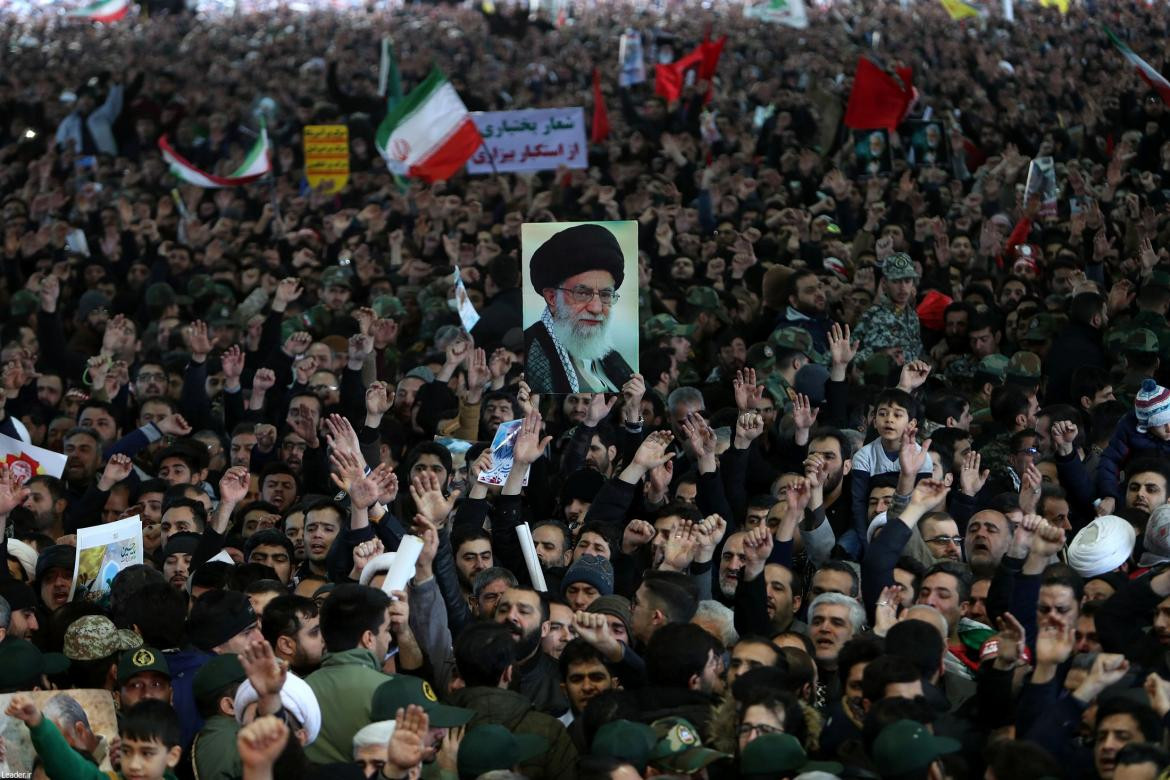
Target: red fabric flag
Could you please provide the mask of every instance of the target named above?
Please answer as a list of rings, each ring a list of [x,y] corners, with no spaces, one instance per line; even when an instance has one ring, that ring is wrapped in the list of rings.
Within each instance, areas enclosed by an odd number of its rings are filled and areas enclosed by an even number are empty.
[[[861,57],[858,64],[843,122],[847,127],[858,130],[877,129],[887,129],[893,131],[906,115],[913,97],[912,85],[909,81],[913,74],[906,68],[899,69],[899,76],[908,80],[905,84],[884,71],[868,59]]]
[[[599,70],[595,67],[592,74],[593,86],[593,115],[590,136],[590,143],[599,144],[605,141],[610,132],[610,125],[606,105],[602,94]]]
[[[701,68],[704,59],[702,46],[698,46],[684,57],[670,64],[659,64],[655,66],[655,92],[669,102],[673,102],[679,98],[685,79],[685,71],[695,68]]]
[[[699,47],[702,53],[702,61],[699,71],[699,78],[703,80],[710,80],[715,74],[727,38],[724,34],[716,41],[704,40]]]

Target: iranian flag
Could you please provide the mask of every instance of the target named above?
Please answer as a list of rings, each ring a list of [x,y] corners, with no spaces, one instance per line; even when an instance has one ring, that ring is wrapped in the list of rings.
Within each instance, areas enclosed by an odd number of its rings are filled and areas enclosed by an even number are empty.
[[[106,23],[117,21],[126,16],[130,10],[131,0],[98,0],[88,5],[69,12],[68,16],[84,18],[92,21]]]
[[[269,145],[266,128],[262,123],[259,137],[248,152],[243,163],[228,176],[218,176],[199,169],[175,151],[165,135],[159,139],[158,145],[173,174],[178,178],[188,183],[205,188],[230,188],[254,183],[270,171]]]
[[[1136,70],[1139,76],[1157,91],[1164,103],[1170,106],[1170,82],[1156,69],[1141,58],[1117,37],[1111,29],[1106,26],[1103,30],[1118,50]]]
[[[463,166],[482,144],[482,138],[460,97],[441,71],[435,68],[423,82],[388,112],[378,129],[375,140],[377,148],[392,173],[430,182],[447,179]]]

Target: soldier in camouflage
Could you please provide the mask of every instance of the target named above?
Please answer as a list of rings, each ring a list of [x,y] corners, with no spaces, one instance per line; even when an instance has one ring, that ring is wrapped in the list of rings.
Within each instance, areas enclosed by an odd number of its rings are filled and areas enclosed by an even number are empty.
[[[882,266],[881,295],[876,303],[862,314],[854,334],[860,345],[856,359],[863,363],[877,350],[889,347],[899,347],[906,362],[918,360],[923,354],[920,325],[917,313],[913,306],[915,289],[919,277],[911,258],[906,253],[897,253],[887,258]],[[879,340],[886,346],[880,347],[876,346]]]

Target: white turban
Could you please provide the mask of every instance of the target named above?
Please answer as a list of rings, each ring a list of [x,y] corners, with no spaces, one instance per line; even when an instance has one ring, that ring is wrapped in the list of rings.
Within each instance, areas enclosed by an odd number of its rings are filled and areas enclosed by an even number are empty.
[[[305,681],[289,672],[280,693],[282,706],[301,723],[307,734],[307,744],[311,744],[317,737],[320,731],[322,720],[321,708],[313,691]],[[236,720],[242,724],[246,707],[260,699],[250,680],[246,680],[239,685],[234,701]]]
[[[368,585],[376,574],[389,572],[396,556],[396,552],[385,552],[372,559],[366,564],[361,573],[359,581],[361,585]]]
[[[11,537],[7,543],[7,549],[9,556],[17,559],[27,578],[30,582],[35,579],[35,571],[38,554],[35,549],[26,543]]]
[[[1115,515],[1108,515],[1097,518],[1077,533],[1068,547],[1067,558],[1069,566],[1083,578],[1093,577],[1116,570],[1130,558],[1136,542],[1136,533],[1132,525],[1124,519]]]
[[[356,733],[353,738],[353,749],[355,753],[363,747],[376,746],[386,747],[396,728],[396,720],[387,720],[369,723]]]

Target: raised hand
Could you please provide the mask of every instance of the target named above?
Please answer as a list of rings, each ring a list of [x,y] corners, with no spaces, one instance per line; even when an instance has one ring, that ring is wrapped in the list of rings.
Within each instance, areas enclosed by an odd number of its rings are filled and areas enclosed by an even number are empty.
[[[365,477],[365,465],[359,456],[347,449],[335,448],[330,452],[331,478],[335,485],[342,490],[349,491],[357,482]],[[375,486],[371,485],[369,489],[373,490]],[[372,501],[365,506],[372,505]]]
[[[1036,644],[1036,663],[1054,666],[1058,666],[1066,661],[1071,655],[1075,645],[1073,629],[1073,625],[1056,625],[1048,624],[1039,626]]]
[[[684,572],[688,570],[698,551],[699,541],[694,525],[691,521],[679,521],[665,543],[662,562],[660,568],[666,570]]]
[[[444,526],[460,494],[460,490],[453,490],[449,496],[444,496],[438,479],[434,474],[424,473],[413,477],[410,486],[410,494],[419,513],[437,527]]]
[[[265,780],[272,777],[272,769],[288,742],[290,734],[289,727],[280,719],[271,715],[266,715],[241,728],[237,736],[236,745],[244,770],[244,780]]]
[[[224,375],[225,387],[235,390],[240,388],[240,380],[245,364],[245,355],[238,345],[233,344],[221,356],[222,371]]]
[[[879,599],[875,606],[875,620],[874,631],[879,636],[884,636],[897,621],[897,616],[903,594],[899,586],[894,585],[883,588],[880,594]]]
[[[687,437],[685,445],[689,453],[698,461],[706,459],[711,460],[715,455],[717,444],[717,438],[714,431],[700,413],[692,412],[686,417],[681,426]]]
[[[275,373],[271,368],[261,368],[254,373],[251,388],[253,397],[262,396],[275,385],[276,380]]]
[[[922,386],[931,373],[931,367],[929,363],[920,360],[906,363],[902,369],[899,382],[898,387],[908,392],[911,392]]]
[[[384,505],[388,506],[394,502],[397,497],[399,490],[398,478],[391,466],[386,463],[380,463],[371,473],[369,477],[376,485],[379,491],[377,500]]]
[[[362,542],[355,546],[352,553],[353,567],[351,575],[356,574],[357,576],[351,578],[359,579],[362,572],[369,563],[384,552],[384,546],[380,539],[376,537],[371,540]]]
[[[603,614],[583,611],[578,611],[574,613],[573,622],[574,628],[578,637],[598,650],[607,657],[615,657],[620,658],[622,651],[620,643],[613,635],[609,627],[607,616]]]
[[[360,441],[356,432],[347,418],[337,414],[326,415],[324,422],[327,430],[326,441],[329,447],[334,450],[344,451],[355,457],[363,468],[367,465],[361,453]]]
[[[304,290],[299,281],[296,277],[290,277],[282,280],[278,283],[274,294],[273,305],[273,309],[277,311],[284,311],[288,304],[300,298]]]
[[[931,444],[931,439],[926,439],[920,447],[916,440],[916,428],[913,424],[903,433],[899,455],[901,473],[907,475],[915,475],[923,471]]]
[[[606,397],[604,393],[594,393],[591,397],[589,406],[587,407],[584,425],[591,428],[595,427],[608,417],[620,397],[616,395],[607,401]]]
[[[794,424],[797,430],[806,432],[812,429],[815,424],[819,412],[819,408],[813,408],[808,397],[802,394],[798,394],[793,401],[793,406],[792,411]]]
[[[369,509],[378,499],[380,489],[377,483],[369,477],[363,475],[349,482],[348,491],[352,508],[360,510]],[[333,474],[335,482],[339,482],[338,476]]]
[[[623,417],[626,423],[637,424],[641,419],[641,403],[644,397],[646,389],[645,381],[641,374],[634,373],[626,382],[621,390]]]
[[[634,455],[633,463],[647,470],[663,465],[672,459],[676,453],[668,451],[674,435],[666,431],[656,431],[647,436]]]
[[[498,383],[498,386],[502,386],[505,378],[515,361],[513,353],[501,347],[494,350],[488,362],[489,371],[493,384]]]
[[[351,336],[347,343],[347,363],[348,367],[354,370],[360,370],[362,365],[373,352],[374,348],[374,341],[372,337],[363,333],[359,333]]]
[[[300,385],[307,385],[311,376],[318,368],[318,360],[315,356],[309,355],[304,355],[293,364],[293,369],[295,382]]]
[[[525,416],[514,443],[513,452],[514,457],[513,469],[520,468],[521,470],[541,457],[552,440],[552,436],[540,437],[542,418],[538,412],[533,412]]]
[[[517,393],[517,400],[522,412],[526,415],[539,409],[539,394],[533,394],[525,381],[522,379],[518,382]]]
[[[1005,613],[996,621],[998,630],[997,639],[997,655],[994,663],[997,669],[1004,670],[1014,668],[1020,657],[1020,648],[1024,646],[1026,638],[1026,632],[1017,619],[1010,613]]]
[[[1146,677],[1143,687],[1150,701],[1150,705],[1160,717],[1164,717],[1170,710],[1170,682],[1164,679],[1155,673],[1151,673]]]
[[[116,454],[111,456],[104,469],[98,484],[99,489],[108,491],[115,485],[128,478],[133,468],[132,460],[124,454]]]
[[[627,554],[632,554],[640,547],[651,542],[656,533],[653,525],[642,519],[633,519],[625,527],[622,538],[622,550]]]
[[[1077,425],[1073,421],[1064,420],[1053,422],[1050,431],[1051,437],[1056,453],[1062,456],[1067,456],[1072,453],[1079,430]]]
[[[771,530],[764,526],[746,532],[744,541],[745,553],[745,563],[743,579],[750,581],[762,573],[773,548],[773,536]]]
[[[302,331],[298,331],[291,334],[284,343],[283,348],[286,354],[290,357],[294,357],[304,354],[312,342],[312,337],[308,332]]]
[[[29,489],[18,484],[16,475],[8,466],[0,465],[0,516],[7,516],[14,508],[23,504],[30,494]]]
[[[242,466],[234,466],[225,471],[219,482],[219,496],[221,504],[227,504],[233,506],[240,504],[246,498],[250,484],[250,475],[248,469]]]
[[[828,335],[831,361],[835,366],[846,367],[853,360],[860,346],[860,341],[850,341],[850,327],[846,324],[843,328],[839,323],[834,323]]]
[[[727,522],[719,514],[711,514],[695,525],[695,532],[698,540],[699,550],[696,556],[695,560],[702,563],[710,560],[716,547],[723,538],[727,529]]]
[[[1034,514],[1038,508],[1043,478],[1038,468],[1032,463],[1020,477],[1019,507],[1026,514]]]
[[[469,482],[473,484],[477,483],[480,474],[491,469],[493,459],[490,447],[485,447],[476,460],[469,465]]]
[[[207,323],[201,320],[196,320],[191,325],[187,335],[188,344],[193,362],[203,362],[211,351],[212,347],[208,332]]]
[[[400,771],[408,771],[419,765],[422,761],[426,750],[426,737],[429,730],[429,719],[425,711],[418,705],[412,704],[404,709],[398,709],[395,717],[396,727],[387,747],[387,755],[388,763]]]
[[[178,413],[172,413],[155,422],[156,427],[165,435],[182,437],[190,434],[192,429],[185,419]]]
[[[981,455],[973,449],[965,456],[960,472],[959,482],[961,491],[966,495],[972,497],[979,493],[986,483],[990,475],[990,470],[980,470],[981,462]]]
[[[942,503],[950,489],[949,485],[942,481],[929,478],[918,481],[911,496],[910,504],[923,509],[929,509]]]
[[[279,695],[287,678],[288,663],[276,657],[268,641],[258,640],[249,643],[239,654],[239,660],[249,680],[260,697]]]
[[[759,408],[764,390],[763,385],[758,385],[755,369],[750,367],[738,370],[733,381],[733,390],[737,408],[742,414]]]
[[[391,406],[391,394],[387,384],[380,381],[375,381],[366,389],[365,399],[367,418],[377,418],[378,420],[388,412]]]
[[[6,715],[20,720],[30,727],[35,727],[41,722],[42,716],[39,708],[29,695],[22,693],[16,693],[12,697],[6,710]]]
[[[754,440],[764,433],[763,416],[757,412],[744,412],[737,417],[733,444],[738,449],[747,449]]]

